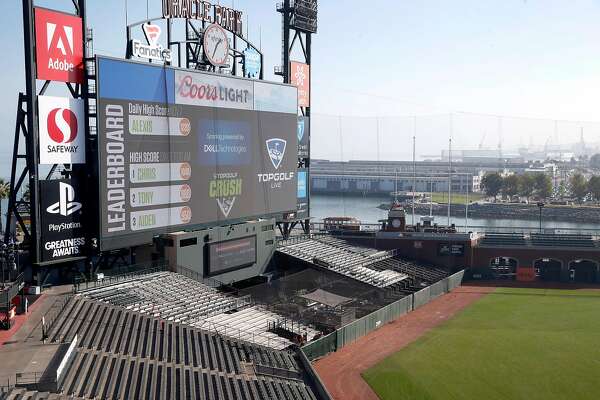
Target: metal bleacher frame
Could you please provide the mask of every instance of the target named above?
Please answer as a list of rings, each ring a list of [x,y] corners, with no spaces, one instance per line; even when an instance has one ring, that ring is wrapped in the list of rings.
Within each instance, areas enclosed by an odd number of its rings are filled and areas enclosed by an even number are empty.
[[[419,289],[416,280],[433,283],[448,276],[447,271],[419,266],[418,264],[401,259],[397,250],[387,251],[380,251],[372,248],[357,246],[349,243],[342,239],[336,238],[326,234],[304,235],[280,241],[278,251],[289,256],[295,257],[315,266],[340,274],[377,288],[409,294]]]

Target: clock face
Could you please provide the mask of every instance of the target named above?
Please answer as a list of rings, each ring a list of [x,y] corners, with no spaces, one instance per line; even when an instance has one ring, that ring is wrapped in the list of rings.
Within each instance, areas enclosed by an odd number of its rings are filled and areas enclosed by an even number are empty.
[[[395,228],[400,228],[401,224],[400,220],[398,219],[393,219],[392,222],[392,226]]]
[[[226,65],[229,54],[229,43],[226,31],[218,25],[214,24],[208,26],[205,30],[203,42],[204,53],[208,61],[215,66],[221,66]]]

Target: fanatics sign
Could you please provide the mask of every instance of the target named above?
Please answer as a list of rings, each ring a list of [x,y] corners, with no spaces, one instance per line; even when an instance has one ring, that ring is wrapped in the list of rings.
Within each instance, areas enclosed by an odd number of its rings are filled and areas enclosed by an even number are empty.
[[[75,83],[83,83],[84,79],[83,61],[84,55],[83,44],[82,19],[77,16],[35,7],[36,54],[37,60],[37,79],[44,80]]]

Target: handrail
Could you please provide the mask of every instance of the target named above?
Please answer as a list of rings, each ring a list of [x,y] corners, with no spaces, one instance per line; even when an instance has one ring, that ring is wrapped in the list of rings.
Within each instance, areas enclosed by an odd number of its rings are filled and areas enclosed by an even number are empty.
[[[21,289],[24,282],[24,273],[21,273],[18,277],[5,288],[2,291],[0,299],[0,309],[6,309],[10,308],[10,304],[12,299],[16,296]]]
[[[132,280],[154,273],[168,271],[168,264],[164,263],[161,263],[156,265],[142,269],[130,271],[122,274],[110,275],[100,280],[84,280],[78,278],[74,279],[73,288],[73,293],[81,292],[98,288],[112,285]],[[85,285],[84,289],[81,287]]]
[[[43,334],[46,335],[50,332],[54,325],[54,324],[60,315],[64,310],[69,302],[73,297],[72,293],[63,297],[62,301],[56,300],[55,302],[48,312],[43,316],[43,320],[45,324],[44,330]],[[58,303],[60,304],[57,308],[53,307]]]

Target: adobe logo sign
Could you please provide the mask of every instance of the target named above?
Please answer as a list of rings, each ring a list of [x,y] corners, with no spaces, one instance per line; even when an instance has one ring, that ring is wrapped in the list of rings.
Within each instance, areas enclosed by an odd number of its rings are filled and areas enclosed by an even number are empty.
[[[35,8],[36,51],[37,61],[37,79],[44,80],[77,83],[83,83],[84,78],[83,63],[84,50],[83,52],[82,19],[76,16],[39,8]]]
[[[82,99],[76,99],[46,96],[38,96],[39,114],[39,151],[41,164],[85,164],[85,142],[84,119],[84,103]]]

